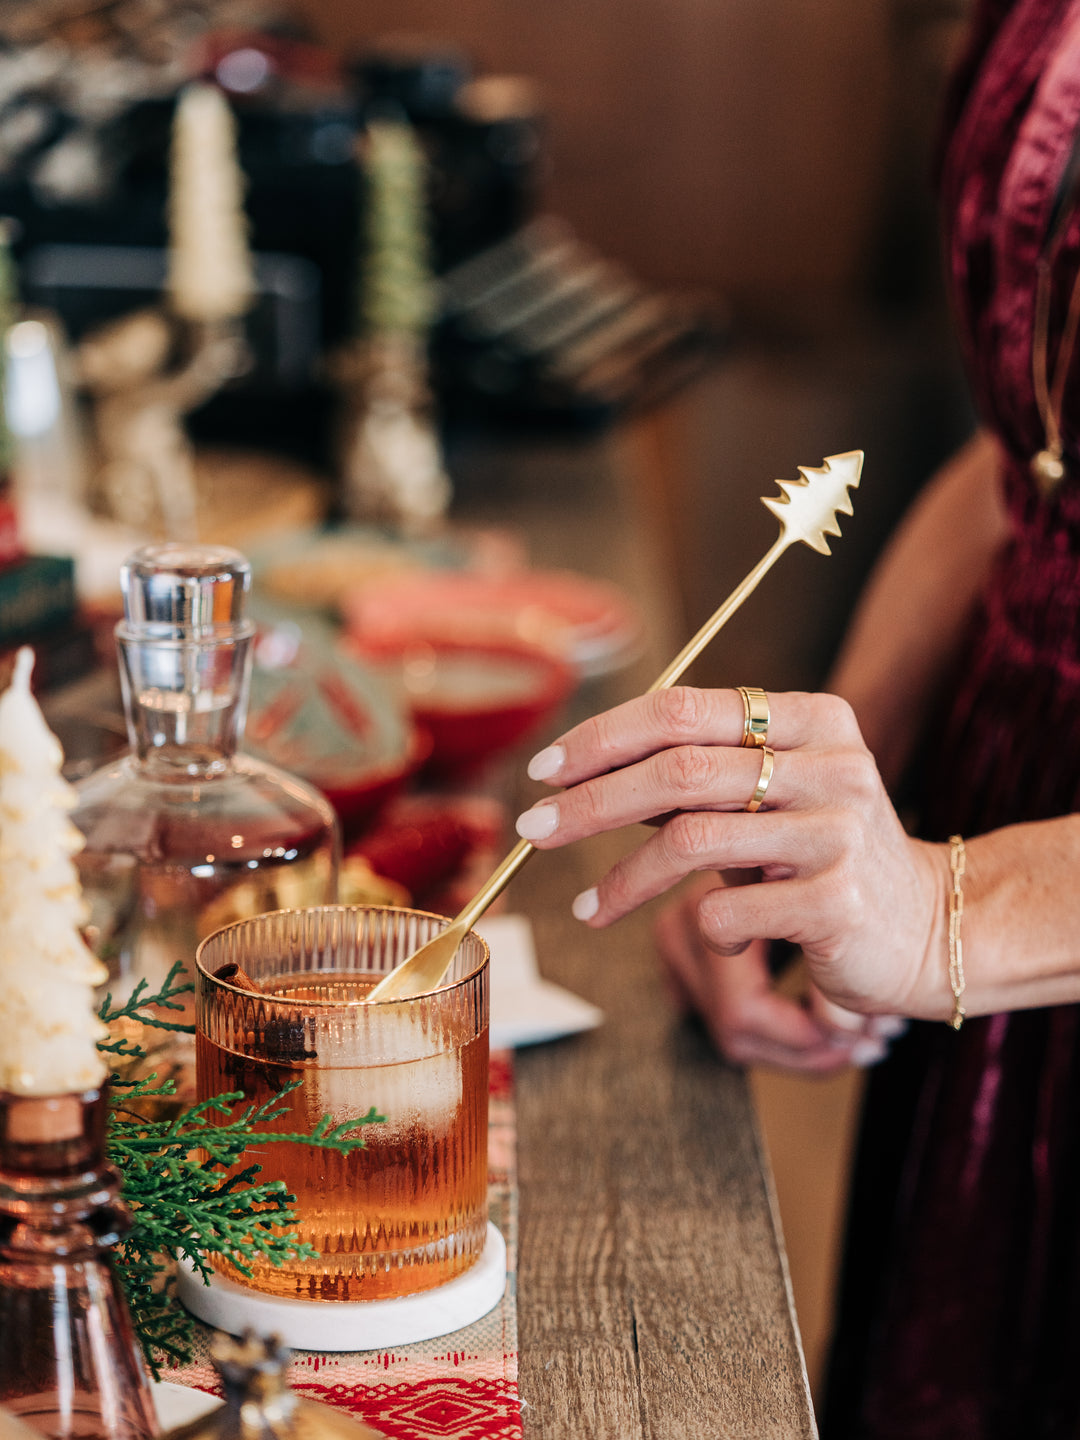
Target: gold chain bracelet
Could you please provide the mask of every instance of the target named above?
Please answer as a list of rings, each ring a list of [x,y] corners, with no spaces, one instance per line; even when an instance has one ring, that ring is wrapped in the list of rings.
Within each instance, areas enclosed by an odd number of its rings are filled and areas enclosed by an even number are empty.
[[[962,882],[966,866],[966,853],[964,841],[960,835],[954,835],[949,838],[952,885],[949,901],[948,959],[949,979],[954,1002],[952,1015],[949,1022],[952,1028],[957,1031],[961,1028],[966,1014],[962,1001],[966,985],[963,962],[963,944],[961,934],[961,925],[963,914],[963,897]]]

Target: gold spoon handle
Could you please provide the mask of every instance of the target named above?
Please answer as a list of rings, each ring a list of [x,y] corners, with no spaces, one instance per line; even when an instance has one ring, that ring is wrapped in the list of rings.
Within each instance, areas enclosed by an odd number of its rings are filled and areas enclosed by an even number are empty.
[[[772,547],[743,579],[718,609],[649,687],[647,693],[671,687],[705,648],[751,593],[791,542],[782,532]],[[455,916],[450,928],[464,932],[470,929],[535,852],[535,848],[528,840],[520,840],[501,862],[463,909]]]
[[[783,531],[770,549],[742,580],[710,618],[650,686],[646,694],[672,686],[706,647],[758,585],[761,580],[792,541]]]
[[[479,890],[453,920],[450,928],[466,931],[479,919],[489,906],[520,870],[536,849],[529,841],[522,839],[514,846]]]

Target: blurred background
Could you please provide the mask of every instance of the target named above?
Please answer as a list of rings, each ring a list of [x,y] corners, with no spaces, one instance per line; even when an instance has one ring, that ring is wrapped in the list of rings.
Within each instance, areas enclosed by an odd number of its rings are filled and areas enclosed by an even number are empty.
[[[6,340],[6,482],[0,517],[0,647],[35,643],[40,685],[63,691],[101,667],[121,559],[140,538],[214,538],[255,555],[269,633],[248,737],[326,787],[327,756],[372,728],[354,725],[310,756],[282,718],[280,672],[295,659],[295,601],[348,631],[357,663],[389,665],[407,612],[429,643],[432,608],[445,620],[484,598],[465,591],[379,602],[402,573],[521,581],[525,594],[487,596],[489,610],[542,612],[528,533],[487,525],[487,501],[515,488],[535,513],[572,503],[580,477],[602,466],[651,515],[678,626],[696,626],[773,537],[757,498],[798,466],[856,446],[867,452],[863,491],[832,562],[794,553],[696,672],[702,682],[787,688],[820,685],[860,584],[897,515],[972,423],[940,289],[933,195],[934,148],[942,86],[965,29],[964,0],[545,0],[459,0],[450,8],[423,0],[6,0],[0,7],[0,214],[7,217],[0,303]],[[812,1375],[821,1367],[855,1081],[810,1086],[757,1076]],[[422,744],[387,722],[383,750],[336,788],[353,839],[393,870],[393,827],[374,842],[365,828],[391,791],[423,762],[437,786],[477,776],[476,755],[430,754],[437,722],[428,708]],[[645,623],[626,595],[574,590],[566,586],[545,613],[577,678],[626,662]],[[408,822],[439,864],[489,832],[490,814],[442,810]],[[518,673],[487,686],[533,685],[520,713],[533,722],[566,694],[559,676]],[[485,731],[492,754],[520,738],[513,726]],[[561,563],[588,571],[588,550]]]

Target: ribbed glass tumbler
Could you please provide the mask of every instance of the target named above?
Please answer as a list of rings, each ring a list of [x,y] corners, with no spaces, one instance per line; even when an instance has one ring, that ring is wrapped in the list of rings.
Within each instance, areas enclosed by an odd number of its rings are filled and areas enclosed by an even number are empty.
[[[365,1148],[346,1156],[292,1142],[273,1142],[255,1156],[266,1178],[281,1178],[296,1197],[299,1234],[320,1252],[319,1258],[258,1265],[250,1280],[223,1266],[229,1277],[273,1295],[316,1300],[371,1300],[413,1294],[436,1286],[466,1271],[483,1251],[487,1228],[488,950],[480,936],[468,934],[442,987],[416,998],[368,1003],[363,998],[380,978],[449,923],[442,917],[403,908],[329,906],[264,914],[226,927],[207,938],[197,950],[197,1074],[200,1099],[236,1089],[256,1103],[279,1096],[288,1111],[271,1125],[281,1133],[308,1133],[327,1114],[335,1125],[375,1107],[386,1120],[364,1126]]]

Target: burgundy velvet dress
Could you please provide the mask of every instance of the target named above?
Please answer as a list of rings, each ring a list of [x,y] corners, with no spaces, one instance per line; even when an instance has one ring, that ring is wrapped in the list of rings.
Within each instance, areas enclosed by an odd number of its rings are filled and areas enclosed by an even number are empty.
[[[1080,1436],[1080,1009],[1070,1006],[968,1020],[958,1034],[945,1025],[916,1025],[871,1076],[857,1158],[823,1433],[825,1440],[1023,1440]],[[1006,496],[1015,536],[997,565],[951,684],[927,768],[922,833],[933,840],[1080,810],[1080,344],[1073,357],[1063,410],[1066,477],[1052,497],[1041,499],[1029,472],[1030,457],[1045,444],[1031,379],[1036,265],[1064,196],[1073,207],[1054,244],[1049,354],[1050,375],[1080,255],[1080,210],[1064,181],[1080,131],[1080,0],[992,0],[977,7],[972,49],[956,83],[941,178],[946,254],[958,326],[978,407],[1007,454]]]

